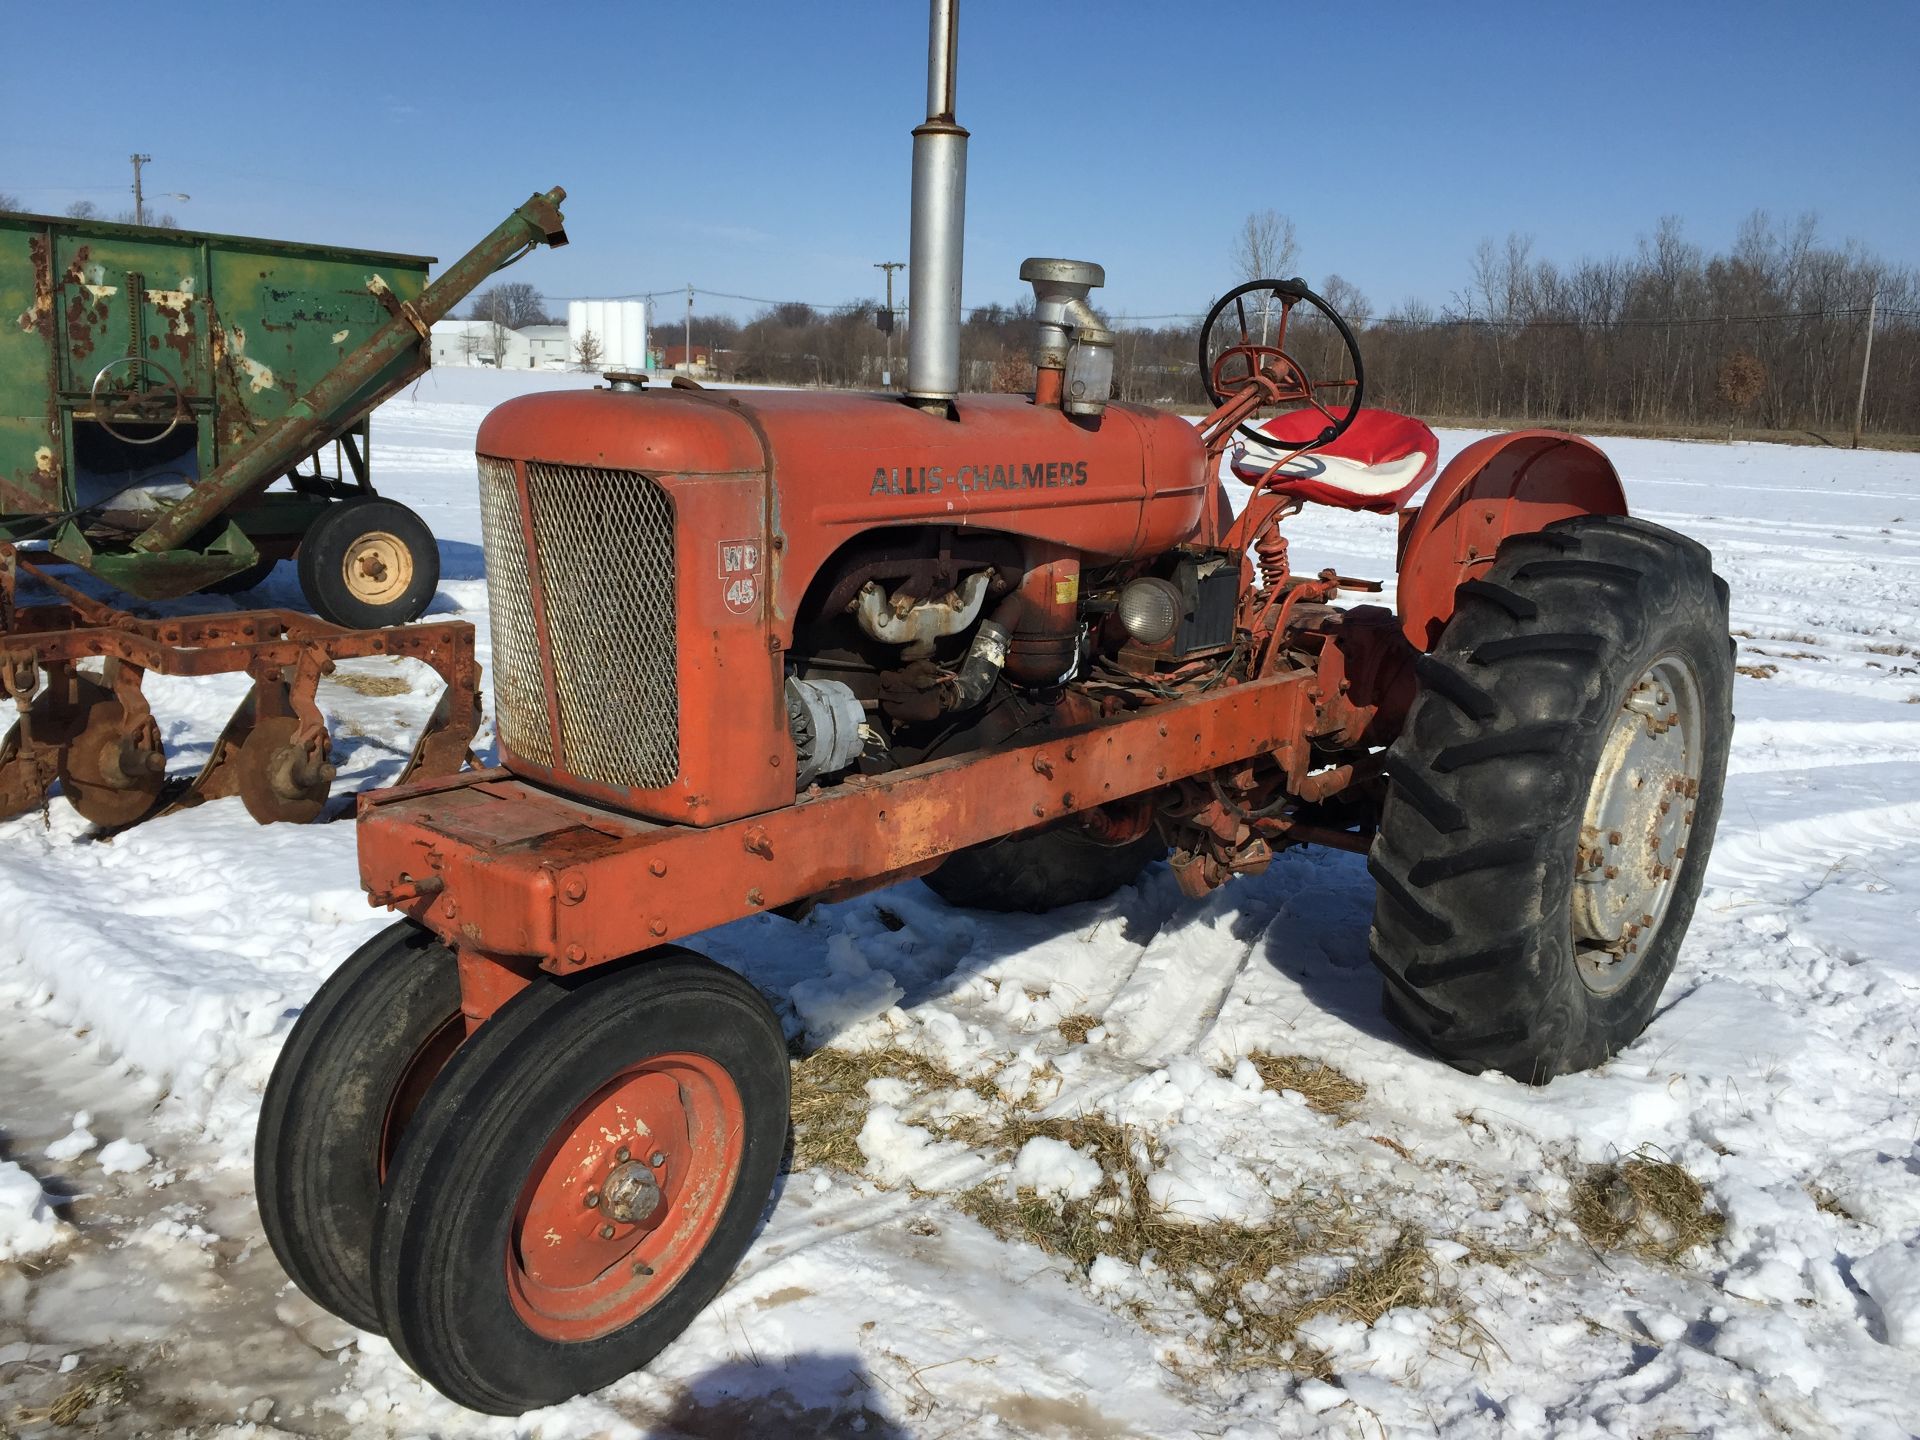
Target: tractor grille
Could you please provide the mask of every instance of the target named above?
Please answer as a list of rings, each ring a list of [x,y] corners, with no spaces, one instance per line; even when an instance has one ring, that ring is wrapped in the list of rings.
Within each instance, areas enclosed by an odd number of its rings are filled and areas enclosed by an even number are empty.
[[[674,517],[671,499],[657,483],[640,473],[529,463],[525,466],[563,754],[552,758],[524,544],[510,462],[482,460],[482,496],[495,648],[495,696],[502,738],[517,754],[614,788],[652,789],[673,781],[679,769]]]
[[[501,743],[515,753],[541,765],[552,765],[551,736],[530,589],[514,464],[508,460],[479,458],[481,513],[488,582],[492,653],[491,662],[497,727]]]

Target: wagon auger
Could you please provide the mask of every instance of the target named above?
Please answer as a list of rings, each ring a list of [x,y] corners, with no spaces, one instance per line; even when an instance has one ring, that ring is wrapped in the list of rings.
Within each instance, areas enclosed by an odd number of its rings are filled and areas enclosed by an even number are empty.
[[[0,819],[40,807],[55,780],[81,816],[109,831],[213,798],[236,795],[259,822],[312,820],[325,804],[335,772],[315,688],[337,661],[378,655],[418,659],[439,674],[446,687],[402,774],[409,777],[452,775],[465,762],[480,713],[473,629],[463,621],[352,631],[295,611],[263,610],[157,620],[138,618],[97,602],[0,543],[0,679],[18,714],[0,747]],[[192,781],[169,781],[162,737],[141,688],[145,674],[196,676],[246,672],[254,683]],[[23,575],[57,597],[50,603],[16,604],[16,585]]]
[[[1113,336],[1090,298],[1106,274],[1090,261],[1032,258],[1035,386],[1029,395],[965,394],[958,346],[966,133],[954,117],[955,4],[932,0],[927,117],[914,131],[910,380],[905,394],[733,392],[640,384],[522,396],[490,412],[477,437],[500,765],[363,795],[357,832],[363,885],[397,920],[331,976],[295,1026],[265,1095],[257,1149],[257,1194],[273,1249],[308,1296],[378,1330],[430,1382],[468,1407],[509,1414],[600,1386],[649,1361],[725,1286],[772,1193],[787,1128],[787,1056],[777,1016],[747,981],[680,948],[707,928],[921,877],[952,904],[1039,910],[1107,895],[1164,854],[1183,891],[1198,896],[1305,843],[1363,854],[1377,895],[1370,944],[1390,1016],[1447,1063],[1543,1083],[1630,1045],[1652,1015],[1699,893],[1726,763],[1732,679],[1724,591],[1702,546],[1630,516],[1613,466],[1586,440],[1542,429],[1488,437],[1440,468],[1436,436],[1417,420],[1367,406],[1357,340],[1336,311],[1297,280],[1262,279],[1227,295],[1206,325],[1198,368],[1216,408],[1200,421],[1113,399]],[[1396,517],[1397,585],[1296,566],[1282,525],[1308,503]]]

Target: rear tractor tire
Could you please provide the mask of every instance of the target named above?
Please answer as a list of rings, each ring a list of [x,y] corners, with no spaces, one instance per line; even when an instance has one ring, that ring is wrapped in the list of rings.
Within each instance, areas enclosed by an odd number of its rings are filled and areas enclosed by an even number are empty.
[[[447,1397],[474,1410],[512,1415],[597,1389],[643,1366],[711,1302],[741,1260],[773,1190],[788,1129],[789,1058],[779,1022],[758,992],[737,974],[685,952],[657,951],[617,968],[566,979],[540,975],[479,1028],[445,1068],[404,1137],[382,1197],[372,1264],[381,1323],[402,1358]]]
[[[269,1243],[290,1278],[315,1303],[364,1330],[378,1331],[380,1321],[373,1301],[370,1259],[381,1186],[398,1141],[431,1083],[465,1036],[456,956],[427,930],[405,919],[374,935],[336,970],[307,1004],[286,1040],[263,1097],[254,1156],[257,1202]]]
[[[354,629],[372,629],[409,622],[422,614],[436,593],[440,572],[440,551],[425,521],[407,507],[384,497],[364,496],[336,503],[323,510],[302,538],[295,559],[301,590],[317,614],[335,624]]]
[[[1725,591],[1705,547],[1656,525],[1612,516],[1575,518],[1505,541],[1488,573],[1461,585],[1456,610],[1431,653],[1416,661],[1421,690],[1388,757],[1389,790],[1368,865],[1379,886],[1370,950],[1385,979],[1385,1009],[1398,1025],[1455,1067],[1497,1071],[1532,1084],[1604,1063],[1645,1029],[1672,970],[1701,887],[1720,810],[1731,731],[1732,653]]]
[[[1104,898],[1137,879],[1146,866],[1163,855],[1166,847],[1154,832],[1118,845],[1103,844],[1080,829],[1068,826],[1029,835],[1018,835],[958,851],[925,877],[925,883],[950,905],[989,911],[1042,913],[1058,907]]]

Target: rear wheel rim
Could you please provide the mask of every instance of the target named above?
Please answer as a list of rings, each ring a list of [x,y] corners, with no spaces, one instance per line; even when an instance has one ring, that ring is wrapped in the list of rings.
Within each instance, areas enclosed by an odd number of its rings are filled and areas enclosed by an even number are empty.
[[[718,1062],[706,1056],[676,1051],[634,1063],[607,1080],[561,1123],[532,1165],[513,1215],[506,1255],[508,1294],[517,1316],[538,1336],[564,1344],[591,1340],[625,1327],[654,1307],[690,1269],[714,1234],[740,1174],[746,1133],[738,1086]]]
[[[353,598],[365,604],[380,605],[391,603],[405,593],[412,582],[414,569],[411,549],[398,537],[388,531],[368,531],[359,536],[348,546],[342,561],[343,581]]]
[[[1609,995],[1621,989],[1638,970],[1665,918],[1685,859],[1700,787],[1705,739],[1703,694],[1690,660],[1671,651],[1655,659],[1629,689],[1608,728],[1583,817],[1572,908],[1575,955],[1583,983],[1596,994]]]

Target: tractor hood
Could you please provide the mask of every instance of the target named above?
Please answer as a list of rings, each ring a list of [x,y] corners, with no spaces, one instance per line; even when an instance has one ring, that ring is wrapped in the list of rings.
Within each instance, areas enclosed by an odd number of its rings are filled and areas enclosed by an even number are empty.
[[[1041,541],[1079,552],[1095,565],[1163,552],[1193,536],[1219,486],[1204,473],[1204,453],[1195,427],[1183,417],[1116,403],[1095,420],[1076,419],[1024,396],[960,396],[949,416],[928,413],[890,395],[779,391],[599,390],[528,394],[491,411],[478,434],[478,450],[487,457],[644,474],[675,491],[704,479],[759,477],[765,486],[764,539],[775,558],[773,627],[783,640],[808,582],[843,543],[874,528],[929,525],[980,528]]]

